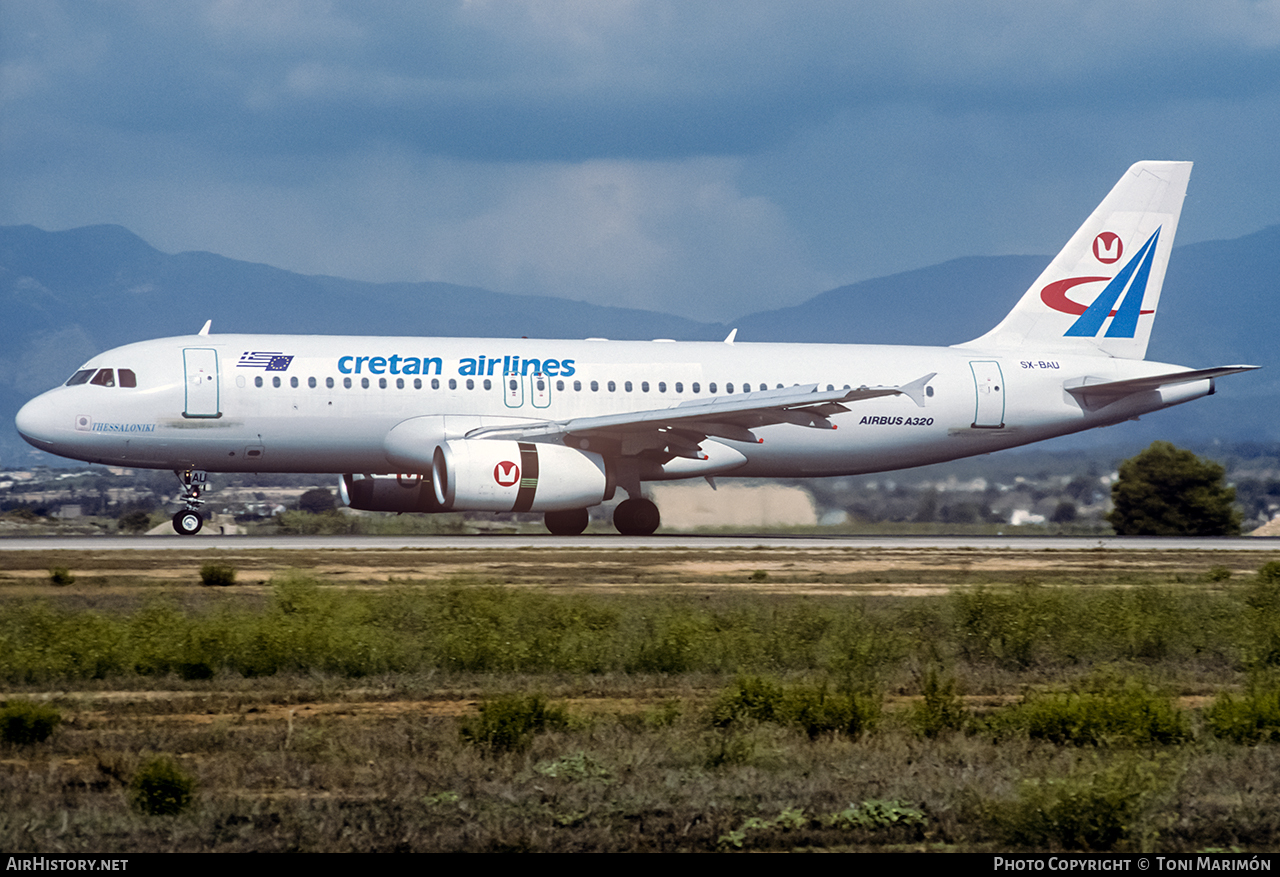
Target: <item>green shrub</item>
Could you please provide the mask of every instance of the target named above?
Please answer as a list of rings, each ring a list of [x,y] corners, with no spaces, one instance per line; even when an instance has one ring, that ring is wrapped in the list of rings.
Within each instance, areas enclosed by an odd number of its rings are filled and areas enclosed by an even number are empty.
[[[1264,666],[1280,666],[1280,562],[1272,561],[1262,566],[1245,592],[1244,600],[1248,610],[1245,622],[1251,642],[1250,657],[1251,663]]]
[[[879,717],[880,707],[879,698],[868,692],[832,692],[826,683],[785,686],[767,677],[741,676],[717,698],[710,711],[710,723],[717,728],[726,728],[743,722],[770,723],[799,727],[812,739],[831,732],[856,738],[875,727]]]
[[[531,743],[534,735],[545,731],[565,728],[568,723],[568,714],[562,706],[549,705],[545,696],[538,693],[526,696],[516,695],[501,696],[481,703],[478,717],[463,720],[460,729],[460,737],[464,742],[496,752],[525,750]]]
[[[49,571],[50,582],[56,586],[68,586],[75,582],[75,576],[70,569],[64,566],[52,566]]]
[[[1229,580],[1232,576],[1232,572],[1229,568],[1219,565],[1211,568],[1205,573],[1205,580],[1209,582],[1224,582]]]
[[[4,742],[17,745],[27,745],[43,741],[48,738],[62,721],[61,715],[54,707],[23,700],[15,700],[8,703],[0,712],[0,735]]]
[[[1256,744],[1261,742],[1280,743],[1280,687],[1266,687],[1256,682],[1243,698],[1237,699],[1227,692],[1221,693],[1203,713],[1206,726],[1215,736],[1240,744]]]
[[[912,708],[910,719],[911,726],[918,733],[928,738],[935,738],[944,732],[963,729],[966,713],[962,703],[956,692],[956,681],[950,677],[943,679],[935,668],[930,668],[925,677],[922,687],[922,700]]]
[[[1086,684],[1085,690],[1034,694],[994,719],[997,724],[1024,731],[1033,739],[1043,739],[1057,744],[1086,745],[1122,744],[1128,745],[1175,744],[1189,739],[1190,731],[1185,714],[1174,706],[1170,697],[1154,692],[1137,680],[1129,679],[1122,682],[1104,679]]]
[[[1137,840],[1146,814],[1153,809],[1158,794],[1167,783],[1157,764],[1130,759],[1124,759],[1103,769],[1081,769],[1067,777],[1023,781],[1020,785],[1017,801],[997,806],[994,811],[994,821],[1009,843],[1041,849],[1056,847],[1069,850],[1101,851],[1114,849],[1126,841]]]
[[[781,718],[784,693],[783,687],[777,682],[765,677],[755,676],[739,676],[729,688],[723,691],[712,705],[710,717],[712,726],[723,728],[742,721],[752,721],[760,723],[777,721]]]
[[[234,585],[236,578],[236,570],[229,565],[210,562],[202,565],[199,572],[202,585],[209,587],[222,587]]]
[[[195,784],[194,778],[187,773],[169,756],[159,756],[145,763],[134,775],[130,785],[130,790],[133,803],[141,812],[150,815],[176,815],[188,808],[192,802]]]

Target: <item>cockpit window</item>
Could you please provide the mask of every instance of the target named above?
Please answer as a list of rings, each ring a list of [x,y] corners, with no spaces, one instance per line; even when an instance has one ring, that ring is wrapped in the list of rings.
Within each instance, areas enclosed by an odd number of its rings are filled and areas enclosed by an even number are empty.
[[[110,369],[100,369],[92,379],[91,384],[111,387],[115,386],[114,370]]]
[[[66,381],[65,386],[70,386],[86,383],[94,373],[94,369],[84,369],[76,372]]]
[[[123,388],[136,388],[137,384],[135,373],[131,370],[122,368],[118,370],[119,386]]]

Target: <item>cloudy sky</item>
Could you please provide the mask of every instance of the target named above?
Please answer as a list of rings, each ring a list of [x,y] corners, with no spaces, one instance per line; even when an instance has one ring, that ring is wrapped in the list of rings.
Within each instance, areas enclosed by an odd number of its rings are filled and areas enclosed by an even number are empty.
[[[199,0],[0,0],[0,224],[32,224],[52,230],[106,222],[124,225],[164,251],[205,250],[300,271],[371,280],[435,280],[654,309],[715,321],[798,301],[835,286],[966,255],[1055,252],[1130,163],[1144,158],[1196,161],[1178,242],[1235,237],[1280,221],[1280,3],[1215,0],[1192,2],[645,2],[491,2]]]

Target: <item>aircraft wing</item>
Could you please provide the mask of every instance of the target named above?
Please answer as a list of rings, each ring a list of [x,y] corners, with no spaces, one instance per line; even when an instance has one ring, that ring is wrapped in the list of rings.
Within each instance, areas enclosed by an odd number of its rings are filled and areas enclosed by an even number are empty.
[[[1160,375],[1112,381],[1087,377],[1070,381],[1064,386],[1065,390],[1083,401],[1086,396],[1092,399],[1111,401],[1131,394],[1158,389],[1167,386],[1214,378],[1253,370],[1260,367],[1249,365],[1233,365],[1206,369],[1188,370]]]
[[[634,446],[666,449],[673,455],[695,457],[697,445],[704,437],[713,436],[736,441],[761,442],[750,430],[755,427],[789,422],[804,427],[835,429],[828,416],[848,410],[845,404],[889,395],[905,395],[923,408],[924,387],[937,373],[931,373],[909,383],[899,386],[864,386],[847,390],[820,391],[817,384],[692,400],[667,408],[579,418],[563,421],[544,421],[515,426],[481,427],[466,434],[468,439],[518,439],[531,440],[596,435],[627,441]]]

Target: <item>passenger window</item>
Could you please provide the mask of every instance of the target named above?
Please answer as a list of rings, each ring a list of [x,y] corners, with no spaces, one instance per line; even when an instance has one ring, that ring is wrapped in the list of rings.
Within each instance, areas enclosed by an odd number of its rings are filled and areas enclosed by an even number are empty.
[[[361,379],[361,385],[362,389],[367,389],[371,386],[369,380],[367,377]]]
[[[694,394],[700,393],[700,386],[699,382],[692,382],[691,389]]]
[[[65,385],[69,386],[82,384],[87,382],[94,373],[94,369],[80,370],[73,374],[67,381]]]
[[[131,369],[118,369],[118,375],[119,385],[123,388],[136,388],[137,384],[135,374]]]
[[[609,381],[607,384],[607,390],[612,393],[616,391],[616,383],[613,381]]]
[[[264,383],[262,376],[256,376],[254,380],[255,387],[259,388],[263,387]]]
[[[713,395],[717,393],[717,384],[713,382],[709,384],[709,392]]]
[[[556,389],[559,391],[563,391],[565,386],[563,380],[558,380],[556,383]]]
[[[315,377],[308,377],[308,387],[312,389],[317,388],[317,381]]]
[[[594,380],[590,382],[590,388],[592,392],[598,392],[599,388],[599,385],[597,381]]]
[[[329,389],[333,389],[335,385],[334,379],[331,377],[326,377],[326,387]]]
[[[659,382],[658,389],[659,393],[666,393],[666,386],[667,386],[665,382]]]
[[[650,389],[649,383],[646,381],[641,382],[641,389],[643,393],[648,393]]]
[[[272,377],[272,385],[275,389],[281,387],[281,380],[279,376]]]
[[[290,384],[291,388],[298,388],[299,384],[298,378],[296,376],[290,378]]]
[[[344,388],[348,389],[352,389],[352,379],[349,377],[343,379]]]
[[[379,378],[378,384],[380,389],[386,389],[388,387],[386,378]]]
[[[734,385],[731,383],[726,383],[726,393],[731,394],[734,392]]]
[[[474,379],[468,378],[466,382],[466,387],[468,390],[472,390],[475,388]]]
[[[433,378],[431,382],[431,387],[433,390],[437,390],[440,388],[440,384],[439,379]]]
[[[448,382],[448,388],[451,390],[457,390],[457,384],[456,379],[451,378]]]
[[[675,387],[675,392],[679,394],[683,392],[683,384],[680,382],[676,382]]]
[[[483,388],[486,390],[492,390],[492,381],[486,378],[483,382]]]
[[[624,390],[629,393],[633,391],[633,385],[631,381],[626,381],[624,384]]]
[[[581,391],[582,388],[581,381],[575,380],[573,383],[573,387],[575,391]]]
[[[100,369],[90,382],[95,385],[111,387],[115,386],[114,374],[112,369]]]

